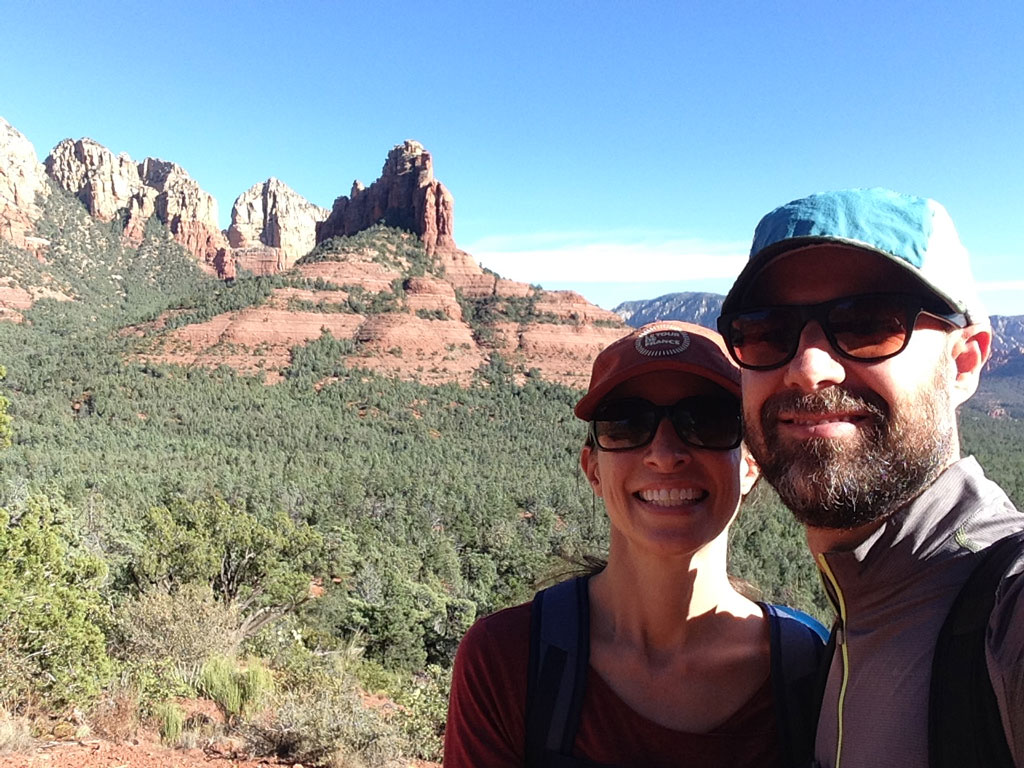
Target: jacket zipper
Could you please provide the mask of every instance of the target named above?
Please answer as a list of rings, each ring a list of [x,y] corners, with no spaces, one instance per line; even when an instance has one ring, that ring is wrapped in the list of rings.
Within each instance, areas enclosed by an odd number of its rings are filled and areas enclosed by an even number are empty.
[[[825,585],[830,588],[832,601],[839,614],[839,624],[836,631],[836,643],[841,652],[842,666],[842,676],[837,705],[837,741],[834,768],[840,768],[843,743],[844,711],[845,696],[849,678],[849,656],[846,635],[847,617],[845,599],[836,579],[829,566],[823,553],[819,553],[817,558],[820,570],[826,580]]]

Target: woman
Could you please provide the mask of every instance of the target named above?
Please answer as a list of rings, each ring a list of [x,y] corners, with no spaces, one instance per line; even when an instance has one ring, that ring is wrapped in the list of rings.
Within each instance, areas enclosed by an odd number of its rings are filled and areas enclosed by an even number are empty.
[[[743,496],[754,486],[759,469],[741,445],[739,374],[716,333],[695,325],[667,321],[648,325],[611,344],[595,358],[589,389],[574,410],[590,427],[579,461],[595,493],[603,499],[611,523],[607,565],[596,574],[546,590],[530,603],[480,619],[465,636],[456,658],[445,743],[445,768],[518,768],[522,766],[691,766],[731,768],[794,765],[806,755],[814,728],[799,710],[807,700],[824,629],[808,616],[755,603],[735,590],[726,572],[727,534]]]

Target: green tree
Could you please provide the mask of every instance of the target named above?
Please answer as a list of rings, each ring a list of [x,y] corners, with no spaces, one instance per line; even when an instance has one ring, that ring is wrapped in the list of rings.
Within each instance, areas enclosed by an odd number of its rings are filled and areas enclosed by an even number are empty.
[[[13,431],[11,418],[8,412],[10,401],[6,396],[0,393],[0,448],[8,448],[11,444]],[[6,379],[6,371],[4,367],[0,365],[0,380]]]
[[[102,627],[107,615],[102,589],[108,569],[102,559],[87,552],[74,535],[68,513],[43,496],[34,496],[12,509],[0,509],[0,690],[16,698],[32,694],[47,695],[53,705],[86,704],[98,694],[112,674],[112,664],[106,652],[106,640]]]
[[[304,523],[294,521],[281,511],[261,519],[239,504],[231,505],[221,497],[202,501],[173,500],[168,505],[149,508],[143,521],[143,545],[129,571],[138,586],[161,586],[171,592],[185,584],[207,584],[225,604],[237,607],[242,616],[241,631],[244,636],[251,636],[269,622],[293,610],[308,599],[312,580],[324,546],[323,537]]]

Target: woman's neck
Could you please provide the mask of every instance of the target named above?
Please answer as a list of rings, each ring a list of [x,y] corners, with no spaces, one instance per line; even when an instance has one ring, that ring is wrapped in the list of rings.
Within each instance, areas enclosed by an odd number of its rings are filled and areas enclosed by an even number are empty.
[[[590,580],[592,630],[607,638],[644,648],[680,648],[681,644],[695,640],[701,625],[714,624],[721,614],[742,618],[761,614],[755,604],[735,591],[728,579],[725,566],[726,545],[723,539],[690,556],[656,557],[619,556],[613,543],[606,568]]]

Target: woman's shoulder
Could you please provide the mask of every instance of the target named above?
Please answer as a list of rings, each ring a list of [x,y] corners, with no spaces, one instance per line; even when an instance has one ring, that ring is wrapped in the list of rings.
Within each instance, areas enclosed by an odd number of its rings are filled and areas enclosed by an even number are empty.
[[[521,681],[525,692],[530,642],[531,603],[526,603],[504,609],[477,619],[464,636],[459,646],[455,662],[457,670],[475,677],[487,677],[500,676],[504,684]]]
[[[491,649],[495,647],[515,647],[521,644],[528,650],[531,615],[531,603],[529,602],[497,611],[477,619],[464,636],[463,645],[482,646]]]

